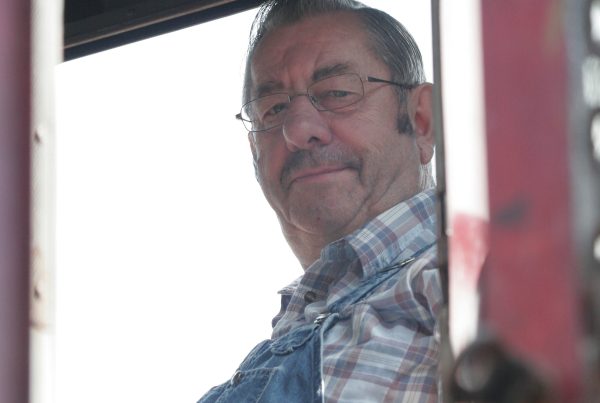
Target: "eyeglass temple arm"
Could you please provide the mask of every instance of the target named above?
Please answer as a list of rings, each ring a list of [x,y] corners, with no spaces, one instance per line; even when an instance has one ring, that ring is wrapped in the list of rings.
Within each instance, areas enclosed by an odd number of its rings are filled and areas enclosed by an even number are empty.
[[[374,82],[385,83],[401,87],[407,89],[411,89],[417,86],[417,84],[407,84],[395,82],[378,78],[370,76],[367,76],[366,78],[368,82]]]

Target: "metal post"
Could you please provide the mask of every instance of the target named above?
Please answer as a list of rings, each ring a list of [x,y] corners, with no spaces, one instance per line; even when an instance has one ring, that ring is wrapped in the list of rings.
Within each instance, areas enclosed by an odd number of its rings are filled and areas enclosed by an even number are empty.
[[[572,0],[565,4],[565,20],[569,69],[570,155],[571,186],[573,197],[572,211],[574,223],[574,241],[577,266],[580,270],[583,282],[580,290],[583,309],[583,323],[585,341],[581,349],[586,371],[584,378],[586,397],[585,402],[596,403],[600,394],[600,208],[600,129],[600,0]]]
[[[437,204],[436,211],[438,222],[438,266],[442,281],[444,309],[437,319],[442,342],[440,349],[440,363],[438,375],[442,381],[442,401],[449,402],[448,388],[448,381],[453,362],[453,357],[449,335],[449,320],[448,301],[449,297],[448,278],[448,242],[446,226],[446,197],[445,150],[444,137],[442,87],[441,56],[441,25],[440,0],[431,0],[432,43],[433,55],[434,83],[434,91],[433,108],[434,112],[435,154]]]
[[[478,31],[464,38],[481,38],[484,95],[480,105],[484,106],[482,132],[486,134],[481,149],[484,165],[465,151],[477,138],[455,150],[450,118],[472,108],[472,92],[460,99],[457,91],[446,91],[445,109],[449,226],[450,322],[452,341],[459,352],[450,384],[452,397],[460,401],[577,403],[583,401],[586,381],[590,402],[597,402],[597,384],[598,340],[592,331],[586,342],[584,337],[582,307],[588,295],[588,315],[593,328],[598,329],[598,271],[600,252],[593,253],[599,230],[598,156],[594,162],[594,135],[590,125],[596,108],[600,108],[600,59],[593,55],[585,60],[586,44],[582,30],[587,27],[583,4],[599,0],[502,0],[477,0],[481,25]],[[483,194],[477,191],[476,181],[471,181],[466,193],[469,200],[483,200],[483,214],[472,214],[476,209],[464,209],[453,198],[469,171],[461,173],[454,163],[457,153],[473,172],[486,171]],[[446,73],[447,82],[459,81],[465,88],[479,77],[466,71],[472,64],[453,48],[443,60],[447,66],[454,58],[464,65],[462,75]],[[459,345],[457,330],[466,329],[474,323],[475,343]],[[463,109],[455,112],[446,111],[454,104]],[[458,18],[447,18],[442,21],[450,25]],[[595,53],[593,42],[587,51]],[[585,103],[583,94],[592,95]],[[441,50],[451,49],[444,43]],[[473,312],[464,315],[469,306]],[[583,359],[591,361],[587,367]]]
[[[454,353],[458,354],[468,344],[476,338],[479,318],[479,299],[478,280],[487,252],[487,234],[488,206],[483,98],[483,88],[480,15],[479,0],[461,0],[460,4],[446,0],[441,5],[441,71],[444,75],[443,88],[444,133],[447,206],[449,285],[450,336]]]
[[[569,156],[569,78],[563,1],[559,0],[481,0],[489,193],[490,225],[490,255],[482,279],[482,325],[513,356],[525,362],[561,403],[575,403],[581,398],[582,366],[579,350],[582,339],[578,292],[579,274],[574,257]]]
[[[32,131],[31,136],[33,140],[31,157],[32,161],[31,186],[32,190],[31,211],[31,313],[30,346],[31,363],[30,372],[30,403],[50,403],[54,401],[54,337],[55,333],[54,308],[55,272],[54,268],[55,174],[55,117],[54,74],[55,68],[62,58],[62,16],[63,4],[62,0],[32,0]]]
[[[0,402],[28,403],[28,377],[29,355],[28,339],[29,299],[29,261],[30,151],[30,2],[26,0],[0,0],[0,227]]]

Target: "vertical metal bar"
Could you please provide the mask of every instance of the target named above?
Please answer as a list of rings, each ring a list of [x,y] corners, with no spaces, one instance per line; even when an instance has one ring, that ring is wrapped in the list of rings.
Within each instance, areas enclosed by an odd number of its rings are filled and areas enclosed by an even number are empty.
[[[0,0],[0,226],[0,402],[26,403],[28,399],[28,374],[29,352],[28,344],[29,292],[29,206],[30,140],[30,3],[26,0]]]
[[[32,187],[31,212],[31,313],[30,346],[31,363],[30,372],[30,403],[49,403],[54,401],[54,339],[55,331],[54,308],[55,272],[54,268],[55,170],[54,158],[55,150],[55,122],[54,71],[62,56],[62,16],[63,4],[62,0],[32,0],[32,126],[33,132],[31,189]]]
[[[581,272],[583,281],[580,289],[582,293],[585,342],[582,349],[586,373],[582,380],[585,384],[586,396],[585,402],[596,403],[600,394],[600,208],[600,128],[594,139],[593,122],[596,118],[600,123],[600,37],[594,38],[594,32],[600,31],[600,14],[594,22],[594,5],[600,11],[600,0],[572,0],[565,4],[566,37],[569,66],[570,163],[572,199],[573,203],[572,209],[574,232],[574,244],[577,266]]]
[[[438,264],[441,272],[444,296],[444,300],[447,305],[448,301],[448,273],[446,223],[446,184],[444,130],[443,120],[442,97],[441,45],[440,28],[440,0],[431,0],[433,66],[434,74],[434,97],[433,101],[434,119],[436,170],[437,198],[438,205],[437,209],[438,217],[439,234],[438,247]]]
[[[580,331],[579,302],[577,293],[578,275],[572,251],[571,193],[569,171],[568,116],[568,78],[563,7],[564,2],[559,0],[481,0],[482,14],[490,220],[490,255],[484,279],[482,312],[485,326],[514,354],[532,364],[537,372],[555,389],[558,401],[565,403],[576,402],[580,399],[582,371],[579,353]]]
[[[448,241],[450,336],[454,353],[458,354],[469,343],[477,337],[479,317],[479,297],[478,280],[487,254],[487,231],[488,209],[483,99],[483,89],[479,0],[461,0],[441,2],[441,67],[445,79],[442,84],[443,92],[444,131]]]
[[[449,299],[448,278],[448,241],[446,227],[446,190],[445,153],[442,99],[442,81],[441,30],[440,0],[431,0],[431,15],[434,85],[433,103],[434,117],[436,182],[437,202],[436,210],[438,222],[438,265],[442,282],[444,305],[444,310],[438,320],[441,339],[439,376],[442,382],[442,388],[441,392],[443,402],[450,402],[450,397],[448,393],[450,388],[448,383],[453,364],[453,358],[452,349],[450,344],[448,303]]]

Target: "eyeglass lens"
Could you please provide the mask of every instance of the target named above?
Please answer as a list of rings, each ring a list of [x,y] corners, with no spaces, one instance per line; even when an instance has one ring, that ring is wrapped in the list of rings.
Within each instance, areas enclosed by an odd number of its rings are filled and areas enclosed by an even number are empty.
[[[322,111],[330,111],[340,109],[351,105],[359,101],[364,95],[362,80],[357,74],[344,74],[325,78],[310,85],[307,90],[307,94],[297,94],[291,96],[285,93],[272,94],[251,101],[244,106],[241,111],[243,122],[247,129],[251,131],[263,131],[281,125],[285,118],[291,100],[297,96],[307,95],[316,109]]]

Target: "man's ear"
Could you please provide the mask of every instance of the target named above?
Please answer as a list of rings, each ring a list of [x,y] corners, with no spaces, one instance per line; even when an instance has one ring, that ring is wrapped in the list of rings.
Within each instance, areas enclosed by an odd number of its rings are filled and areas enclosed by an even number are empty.
[[[433,96],[433,86],[429,83],[425,83],[420,85],[412,90],[409,96],[409,115],[414,128],[414,132],[420,155],[421,164],[427,164],[431,159],[433,155],[435,139],[433,129],[433,108],[432,104]]]

